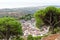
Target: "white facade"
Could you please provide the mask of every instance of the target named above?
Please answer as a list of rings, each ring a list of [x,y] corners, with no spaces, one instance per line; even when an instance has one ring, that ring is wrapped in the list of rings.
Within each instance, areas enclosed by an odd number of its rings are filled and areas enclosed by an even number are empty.
[[[23,29],[24,36],[32,35],[33,36],[42,36],[48,32],[49,30],[48,31],[49,28],[46,29],[44,28],[43,27],[44,31],[40,31],[37,27],[36,29],[35,22],[34,20],[29,20],[27,21],[22,22],[22,27],[23,25],[22,29]]]

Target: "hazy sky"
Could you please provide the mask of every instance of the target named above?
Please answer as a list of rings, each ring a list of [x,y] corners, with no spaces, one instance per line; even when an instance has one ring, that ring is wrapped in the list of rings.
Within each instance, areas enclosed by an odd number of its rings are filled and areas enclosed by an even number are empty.
[[[13,8],[26,7],[30,7],[39,6],[52,5],[60,5],[60,0],[0,0],[0,8]]]

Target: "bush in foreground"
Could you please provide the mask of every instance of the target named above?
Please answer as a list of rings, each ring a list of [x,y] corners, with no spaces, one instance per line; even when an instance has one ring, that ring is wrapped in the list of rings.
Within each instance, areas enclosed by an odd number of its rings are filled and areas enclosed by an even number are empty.
[[[7,40],[9,40],[10,36],[16,36],[24,34],[22,32],[22,28],[21,23],[16,20],[14,19],[16,18],[6,17],[2,17],[4,18],[0,18],[0,33],[1,37]]]

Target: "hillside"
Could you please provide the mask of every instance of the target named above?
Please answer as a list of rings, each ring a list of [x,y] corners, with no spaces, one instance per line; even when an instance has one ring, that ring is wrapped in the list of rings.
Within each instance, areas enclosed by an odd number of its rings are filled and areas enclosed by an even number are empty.
[[[48,6],[40,6],[36,7],[30,7],[18,8],[10,8],[0,9],[0,17],[4,16],[8,16],[6,15],[11,16],[18,17],[23,16],[27,14],[32,14],[36,12],[38,10],[46,7]],[[56,6],[56,7],[60,7],[60,6]]]
[[[19,8],[10,8],[0,9],[0,17],[4,16],[8,16],[6,15],[11,16],[17,16],[15,17],[19,16],[17,17],[22,16],[28,14],[32,14],[38,10],[42,8],[44,8],[44,6],[39,7],[41,6],[37,7],[31,7]]]

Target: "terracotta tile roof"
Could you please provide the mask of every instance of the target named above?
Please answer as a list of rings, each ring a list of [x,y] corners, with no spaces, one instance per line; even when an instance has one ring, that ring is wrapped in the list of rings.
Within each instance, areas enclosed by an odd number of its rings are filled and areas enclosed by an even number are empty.
[[[47,37],[42,38],[42,40],[55,40],[58,36],[59,38],[60,34],[53,34]]]

